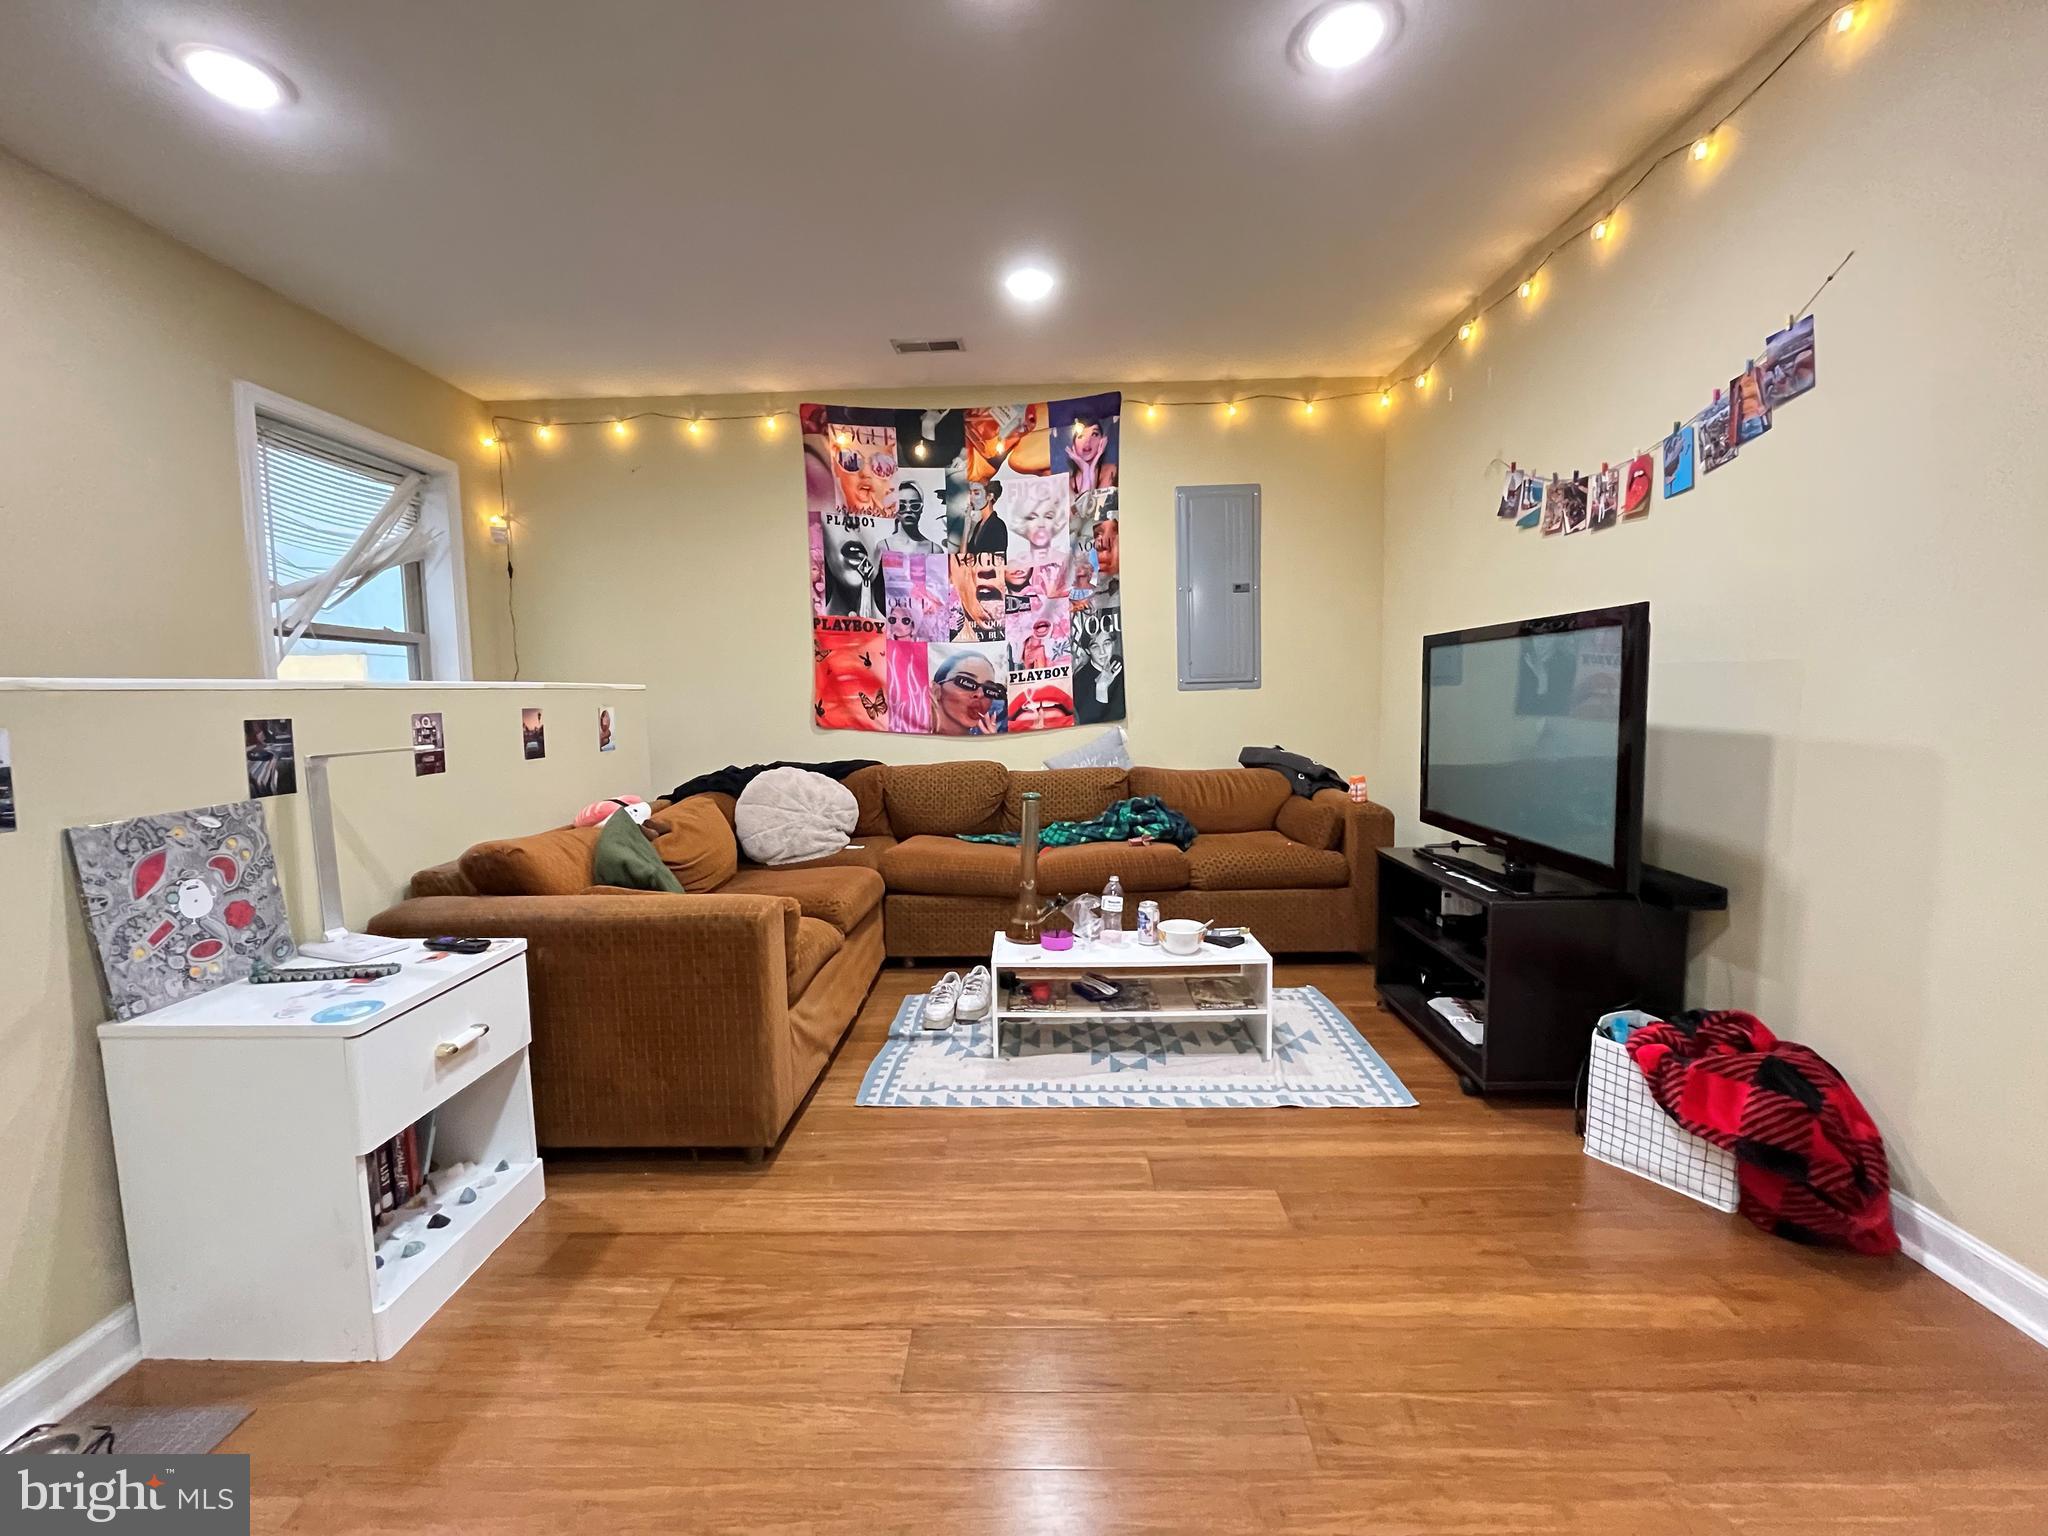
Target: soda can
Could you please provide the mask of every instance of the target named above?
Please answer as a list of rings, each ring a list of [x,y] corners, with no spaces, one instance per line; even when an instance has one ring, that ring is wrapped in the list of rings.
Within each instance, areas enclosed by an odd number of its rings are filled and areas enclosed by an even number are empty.
[[[1137,922],[1136,939],[1140,945],[1157,945],[1159,941],[1160,906],[1155,900],[1140,901],[1137,911]]]

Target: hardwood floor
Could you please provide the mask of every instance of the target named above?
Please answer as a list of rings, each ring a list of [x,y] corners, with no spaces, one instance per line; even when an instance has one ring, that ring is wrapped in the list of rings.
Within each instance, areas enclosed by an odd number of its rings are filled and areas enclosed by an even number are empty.
[[[1803,1251],[1582,1156],[1566,1108],[1471,1101],[1403,1025],[1372,1008],[1369,967],[1284,965],[1279,982],[1318,984],[1367,1034],[1422,1102],[1413,1111],[862,1111],[852,1098],[900,997],[930,975],[885,970],[859,1024],[778,1155],[757,1168],[733,1158],[552,1159],[547,1203],[398,1359],[383,1366],[242,1366],[146,1362],[117,1389],[138,1400],[208,1394],[256,1409],[224,1449],[251,1453],[258,1529],[315,1532],[825,1532],[1485,1533],[1661,1536],[2048,1531],[2048,1354],[1911,1263]]]

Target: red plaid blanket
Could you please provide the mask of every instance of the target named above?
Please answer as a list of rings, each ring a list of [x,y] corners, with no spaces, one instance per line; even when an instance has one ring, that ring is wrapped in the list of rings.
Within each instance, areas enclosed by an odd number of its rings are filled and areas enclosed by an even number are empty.
[[[1753,1014],[1725,1010],[1696,1012],[1630,1032],[1625,1045],[1660,1106],[1684,1129],[1736,1155],[1742,1214],[1766,1231],[1803,1243],[1844,1246],[1868,1254],[1888,1254],[1900,1248],[1891,1215],[1888,1167],[1881,1134],[1856,1096],[1833,1066],[1807,1047],[1779,1040]]]

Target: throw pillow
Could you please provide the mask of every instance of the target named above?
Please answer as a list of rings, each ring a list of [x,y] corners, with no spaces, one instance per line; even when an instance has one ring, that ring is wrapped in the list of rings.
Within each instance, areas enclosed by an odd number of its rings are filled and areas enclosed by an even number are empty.
[[[858,821],[858,805],[855,795],[842,784],[822,774],[795,768],[776,768],[756,776],[743,791],[735,807],[735,832],[749,859],[764,865],[793,863],[828,855],[845,848]]]
[[[653,851],[687,891],[700,893],[719,889],[738,871],[738,847],[730,821],[718,802],[721,797],[709,794],[692,797],[654,814],[648,829],[656,833]]]
[[[680,894],[685,889],[658,856],[639,823],[624,815],[614,815],[605,822],[599,834],[593,857],[592,884]]]
[[[1108,767],[1128,770],[1134,765],[1129,753],[1125,727],[1118,726],[1102,733],[1090,742],[1044,759],[1044,766],[1049,769],[1088,767]]]

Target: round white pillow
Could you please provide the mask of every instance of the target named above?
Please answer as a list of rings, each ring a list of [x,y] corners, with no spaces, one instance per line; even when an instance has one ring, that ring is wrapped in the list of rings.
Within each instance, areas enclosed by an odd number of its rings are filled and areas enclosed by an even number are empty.
[[[757,864],[780,865],[821,857],[846,847],[859,817],[857,803],[852,791],[828,776],[796,768],[773,768],[755,777],[738,797],[734,819],[736,836],[747,857]]]

